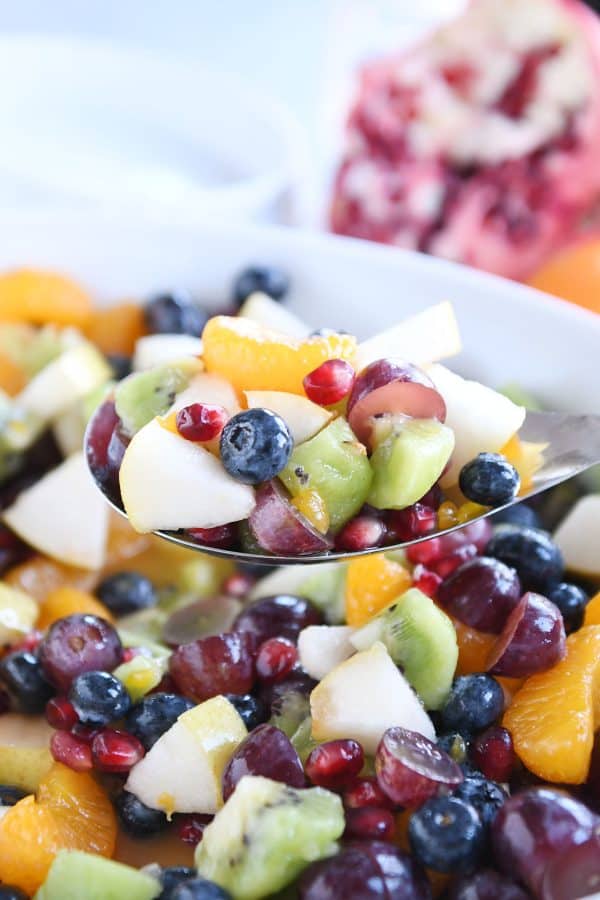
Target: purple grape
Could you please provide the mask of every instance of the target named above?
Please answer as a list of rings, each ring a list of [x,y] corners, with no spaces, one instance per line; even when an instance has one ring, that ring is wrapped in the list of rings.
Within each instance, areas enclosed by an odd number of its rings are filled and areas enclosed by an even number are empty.
[[[565,852],[557,856],[549,863],[544,876],[541,896],[542,900],[571,900],[576,897],[598,896],[597,892],[600,887],[600,832],[597,831],[588,841],[570,848]]]
[[[521,880],[536,896],[540,896],[545,869],[553,858],[571,848],[589,840],[600,820],[592,811],[565,792],[556,789],[540,787],[527,789],[510,797],[498,812],[492,824],[491,830],[494,855],[497,864],[502,871]]]
[[[76,676],[88,671],[111,671],[119,665],[122,660],[122,646],[117,631],[109,622],[97,616],[86,614],[75,614],[58,620],[52,625],[39,645],[38,656],[45,675],[52,684],[65,694]]]
[[[286,735],[279,729],[269,724],[263,724],[254,729],[241,743],[234,752],[223,773],[222,780],[223,796],[225,800],[232,794],[238,782],[246,775],[260,775],[296,788],[304,788],[306,783],[302,763],[295,749]]]
[[[557,606],[539,594],[528,592],[521,599],[510,615],[501,634],[495,643],[488,659],[488,670],[495,675],[514,677],[525,677],[550,668],[559,662],[566,654],[566,637],[563,618]]]
[[[420,734],[400,727],[392,727],[385,732],[377,748],[375,759],[375,769],[379,786],[389,798],[399,805],[412,808],[416,808],[443,790],[451,791],[461,783],[464,777],[460,767],[445,751]]]
[[[518,885],[510,879],[490,869],[484,869],[474,874],[463,876],[453,883],[449,890],[444,896],[445,900],[528,900],[529,895]]]
[[[234,633],[224,633],[203,638],[179,646],[170,657],[169,672],[179,692],[199,703],[214,696],[227,693],[246,694],[251,691],[254,681],[254,665],[252,641],[244,634]]]
[[[279,595],[261,599],[253,603],[243,610],[234,622],[233,630],[237,632],[244,632],[252,637],[257,647],[268,639],[274,637],[283,637],[295,643],[301,630],[308,626],[321,624],[323,620],[320,612],[305,598],[288,595]]]
[[[431,890],[427,879],[422,869],[410,856],[390,843],[375,841],[356,841],[346,846],[335,856],[312,864],[303,873],[298,886],[298,900],[347,900],[353,898],[364,900],[431,900]]]
[[[441,585],[438,592],[438,598],[443,607],[458,620],[471,627],[484,632],[500,633],[509,615],[518,603],[521,593],[521,585],[516,571],[498,560],[487,557],[480,557],[468,561],[462,565],[448,578]]]

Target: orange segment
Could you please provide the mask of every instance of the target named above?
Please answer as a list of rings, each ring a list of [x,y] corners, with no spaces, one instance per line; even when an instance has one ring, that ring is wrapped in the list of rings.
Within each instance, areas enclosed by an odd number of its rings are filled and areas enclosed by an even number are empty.
[[[202,335],[204,350],[203,357],[207,372],[218,373],[228,380],[237,391],[248,390],[272,390],[290,392],[304,395],[303,378],[328,359],[340,358],[352,363],[355,357],[357,345],[354,336],[343,334],[310,337],[300,340],[291,338],[269,330],[249,319],[218,316],[209,320]]]
[[[511,732],[517,754],[526,767],[546,781],[577,784],[585,782],[589,769],[595,731],[600,725],[600,626],[584,627],[567,638],[567,656],[550,670],[530,677],[516,694],[504,718],[504,724]]]
[[[87,335],[99,348],[104,353],[111,353],[129,355],[133,353],[136,340],[145,334],[143,311],[139,305],[132,302],[124,302],[104,309],[97,309],[92,313],[92,317],[86,330]]]
[[[14,396],[20,392],[24,387],[27,381],[26,375],[22,368],[15,363],[10,357],[0,352],[0,389],[9,395]]]
[[[117,831],[116,817],[111,802],[103,790],[89,774],[75,772],[61,764],[56,763],[41,783],[36,797],[28,796],[11,808],[0,821],[0,881],[16,885],[29,894],[33,894],[44,880],[55,855],[60,849],[77,849],[109,857],[114,853]]]
[[[585,609],[584,626],[591,625],[600,625],[600,591],[590,600]]]
[[[547,444],[521,441],[518,435],[514,435],[506,445],[500,451],[517,470],[521,480],[520,494],[526,493],[532,486],[533,476],[542,466],[544,462],[544,454]]]
[[[529,282],[532,286],[596,312],[600,312],[600,238],[596,237],[576,244],[553,258],[530,278]]]
[[[400,564],[387,558],[384,554],[374,554],[349,561],[345,593],[345,613],[347,625],[361,626],[390,604],[411,586],[412,580],[407,570]]]
[[[475,630],[457,620],[453,619],[456,632],[459,651],[457,670],[458,675],[477,673],[485,671],[489,653],[496,640],[496,636]]]
[[[67,326],[84,327],[92,312],[92,302],[90,296],[82,287],[72,280],[54,272],[40,270],[18,269],[0,276],[0,321],[17,321],[38,324],[52,323],[59,326]]]
[[[105,619],[111,622],[115,620],[108,608],[91,594],[72,587],[64,586],[52,592],[46,597],[37,622],[36,627],[43,631],[58,619],[74,614],[91,614]]]

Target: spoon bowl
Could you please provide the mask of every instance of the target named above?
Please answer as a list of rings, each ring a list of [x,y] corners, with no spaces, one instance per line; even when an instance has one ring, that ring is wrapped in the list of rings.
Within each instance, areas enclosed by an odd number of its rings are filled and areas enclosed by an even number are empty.
[[[447,529],[436,530],[408,541],[351,552],[335,550],[298,556],[286,555],[262,554],[222,548],[203,544],[193,539],[183,531],[154,531],[155,535],[185,548],[229,559],[239,563],[268,565],[311,564],[336,561],[342,562],[360,556],[403,549],[414,544],[453,532],[530,498],[575,476],[600,462],[600,416],[590,415],[577,415],[555,412],[539,412],[529,410],[518,436],[523,440],[544,445],[542,464],[533,476],[531,488],[508,503],[485,511],[481,515]],[[91,475],[108,503],[121,515],[127,516],[119,499],[112,495],[96,477],[90,467]],[[88,436],[93,425],[93,417],[88,426],[85,442],[87,451]]]

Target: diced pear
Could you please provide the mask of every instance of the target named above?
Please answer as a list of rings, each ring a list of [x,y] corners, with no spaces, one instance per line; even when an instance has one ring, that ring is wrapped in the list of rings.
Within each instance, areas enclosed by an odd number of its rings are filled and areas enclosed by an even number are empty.
[[[357,369],[360,370],[376,360],[389,357],[405,359],[417,365],[425,365],[458,354],[462,346],[458,325],[451,303],[446,301],[430,307],[402,321],[398,324],[360,343],[357,352]]]
[[[193,403],[202,403],[218,405],[224,407],[231,416],[237,414],[240,410],[238,399],[234,390],[229,382],[221,376],[211,373],[200,373],[192,378],[187,388],[177,394],[176,399],[166,415],[176,412]]]
[[[370,649],[355,654],[332,670],[314,689],[310,696],[313,738],[319,742],[341,738],[351,738],[360,742],[367,754],[373,755],[383,734],[391,726],[400,726],[420,733],[430,739],[435,739],[435,728],[419,700],[407,681],[396,666],[382,643],[376,642]]]
[[[34,625],[39,613],[39,608],[37,602],[23,591],[0,582],[0,645],[6,646],[19,641]]]
[[[122,498],[125,510],[133,527],[140,532],[198,527],[207,528],[247,519],[255,505],[254,492],[252,488],[233,479],[226,471],[219,460],[206,449],[171,432],[154,419],[137,432],[128,446],[122,461],[119,475]]]
[[[298,650],[301,666],[310,676],[320,681],[332,670],[356,652],[350,639],[355,629],[349,626],[339,626],[317,625],[307,627],[301,631],[298,640]]]
[[[498,452],[521,427],[527,411],[522,406],[518,406],[502,394],[478,382],[465,379],[440,365],[432,365],[427,371],[444,400],[447,408],[446,424],[454,431],[456,442],[450,466],[440,482],[444,488],[456,484],[462,467],[481,452]]]
[[[60,356],[48,364],[35,376],[18,396],[16,402],[22,409],[34,414],[44,421],[49,422],[91,391],[111,378],[112,372],[105,359],[95,346],[88,342],[81,342],[64,351]]]
[[[310,327],[298,317],[281,304],[262,292],[256,292],[247,298],[240,308],[238,315],[252,320],[282,334],[297,338],[304,338],[311,332]]]
[[[554,535],[554,539],[563,554],[565,565],[568,570],[585,576],[596,578],[600,575],[600,494],[593,494],[580,499],[559,526]]]
[[[286,422],[296,445],[313,437],[327,424],[332,417],[332,413],[308,399],[297,394],[275,391],[245,391],[248,408],[256,407],[269,409],[279,415]]]
[[[49,746],[53,730],[42,717],[36,717],[14,713],[7,713],[0,716],[0,784],[13,785],[31,793],[36,792],[40,782],[53,764]]]
[[[136,341],[132,363],[133,371],[143,371],[161,365],[177,361],[186,357],[201,357],[203,350],[202,340],[198,337],[184,334],[157,334],[141,337]]]
[[[62,562],[85,569],[98,569],[102,567],[105,556],[108,526],[108,506],[92,480],[83,453],[76,453],[19,495],[14,504],[4,512],[3,518],[7,525],[25,541],[37,550]]]
[[[150,807],[163,810],[169,815],[175,812],[213,814],[223,805],[221,782],[223,770],[237,746],[247,736],[247,731],[237,711],[225,697],[217,696],[183,713],[169,730],[162,735],[142,760],[131,769],[125,788]]]

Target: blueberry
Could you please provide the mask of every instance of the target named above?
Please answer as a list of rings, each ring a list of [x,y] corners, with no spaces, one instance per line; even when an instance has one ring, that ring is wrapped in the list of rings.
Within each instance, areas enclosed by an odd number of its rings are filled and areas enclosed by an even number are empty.
[[[464,495],[473,502],[492,507],[500,506],[511,501],[516,495],[520,486],[520,480],[517,470],[502,455],[494,453],[480,453],[475,459],[465,464],[461,470],[459,478],[459,485]]]
[[[107,577],[101,582],[96,590],[97,596],[116,616],[125,615],[154,606],[159,599],[151,581],[141,574],[131,571],[123,571]]]
[[[185,882],[196,878],[197,874],[196,869],[186,866],[172,866],[161,869],[158,876],[162,887],[162,892],[156,900],[170,900],[176,887]]]
[[[122,354],[107,354],[107,360],[113,372],[113,377],[118,381],[122,380],[132,372],[131,359],[129,356]]]
[[[80,721],[85,724],[102,726],[121,718],[127,713],[131,705],[129,694],[123,684],[115,677],[107,672],[99,671],[90,671],[77,676],[72,683],[68,697],[76,712]]]
[[[422,865],[440,872],[449,873],[458,873],[467,871],[475,865],[483,852],[485,844],[485,836],[484,827],[477,811],[471,804],[454,796],[441,796],[429,800],[410,816],[408,833],[412,853]]]
[[[558,607],[563,617],[567,634],[580,628],[583,622],[585,608],[589,600],[587,593],[580,587],[572,583],[560,582],[552,588],[547,597]]]
[[[165,900],[232,900],[231,894],[213,882],[200,877],[195,878],[181,882],[173,891],[166,896]]]
[[[438,735],[437,742],[438,746],[451,756],[457,763],[461,764],[466,760],[468,749],[468,741],[458,732],[452,731],[442,735]]]
[[[488,827],[494,819],[497,812],[507,799],[507,795],[503,789],[498,783],[488,780],[482,775],[473,774],[468,776],[456,789],[453,793],[454,796],[472,805],[480,816],[484,826]]]
[[[29,792],[21,789],[21,788],[11,785],[0,785],[0,806],[13,806],[27,795]]]
[[[233,301],[239,307],[252,293],[261,292],[266,294],[275,300],[281,300],[287,293],[289,289],[289,280],[287,276],[282,270],[275,267],[259,266],[253,266],[244,270],[236,277],[233,287]]]
[[[179,291],[166,294],[158,295],[147,302],[144,309],[144,317],[148,330],[154,334],[162,333],[173,334],[187,334],[200,337],[206,323],[208,316],[193,300],[187,292]]]
[[[16,651],[4,657],[0,663],[0,679],[4,684],[16,705],[22,712],[33,714],[43,712],[47,701],[54,695],[54,690],[45,677],[40,663],[36,655],[28,651]]]
[[[120,822],[125,830],[136,837],[144,837],[154,835],[167,827],[168,821],[165,814],[161,811],[147,806],[133,794],[125,790],[117,798],[115,803]]]
[[[441,712],[441,719],[445,728],[449,730],[456,730],[464,734],[470,734],[483,730],[495,722],[503,712],[504,706],[504,695],[501,686],[492,676],[485,674],[472,674],[457,677],[454,682],[448,698]]]
[[[28,900],[28,895],[23,892],[20,888],[9,885],[0,885],[0,900]]]
[[[266,409],[253,408],[236,415],[229,420],[222,431],[220,442],[221,461],[226,469],[233,478],[247,484],[258,484],[274,477],[286,466],[293,448],[293,440],[288,427],[281,417]]]
[[[539,529],[507,524],[497,527],[485,550],[485,555],[494,557],[517,570],[524,590],[531,590],[543,593],[549,590],[562,579],[564,566],[561,552],[548,533]]]
[[[541,528],[541,520],[536,510],[524,503],[518,503],[494,514],[491,520],[494,525],[509,524],[532,528]]]
[[[236,709],[249,732],[268,719],[268,711],[263,702],[259,699],[250,694],[239,695],[227,694],[226,697]]]
[[[147,752],[156,742],[175,722],[179,716],[194,705],[191,701],[180,695],[168,693],[157,693],[144,698],[133,706],[127,714],[125,724],[127,730],[137,737]]]

